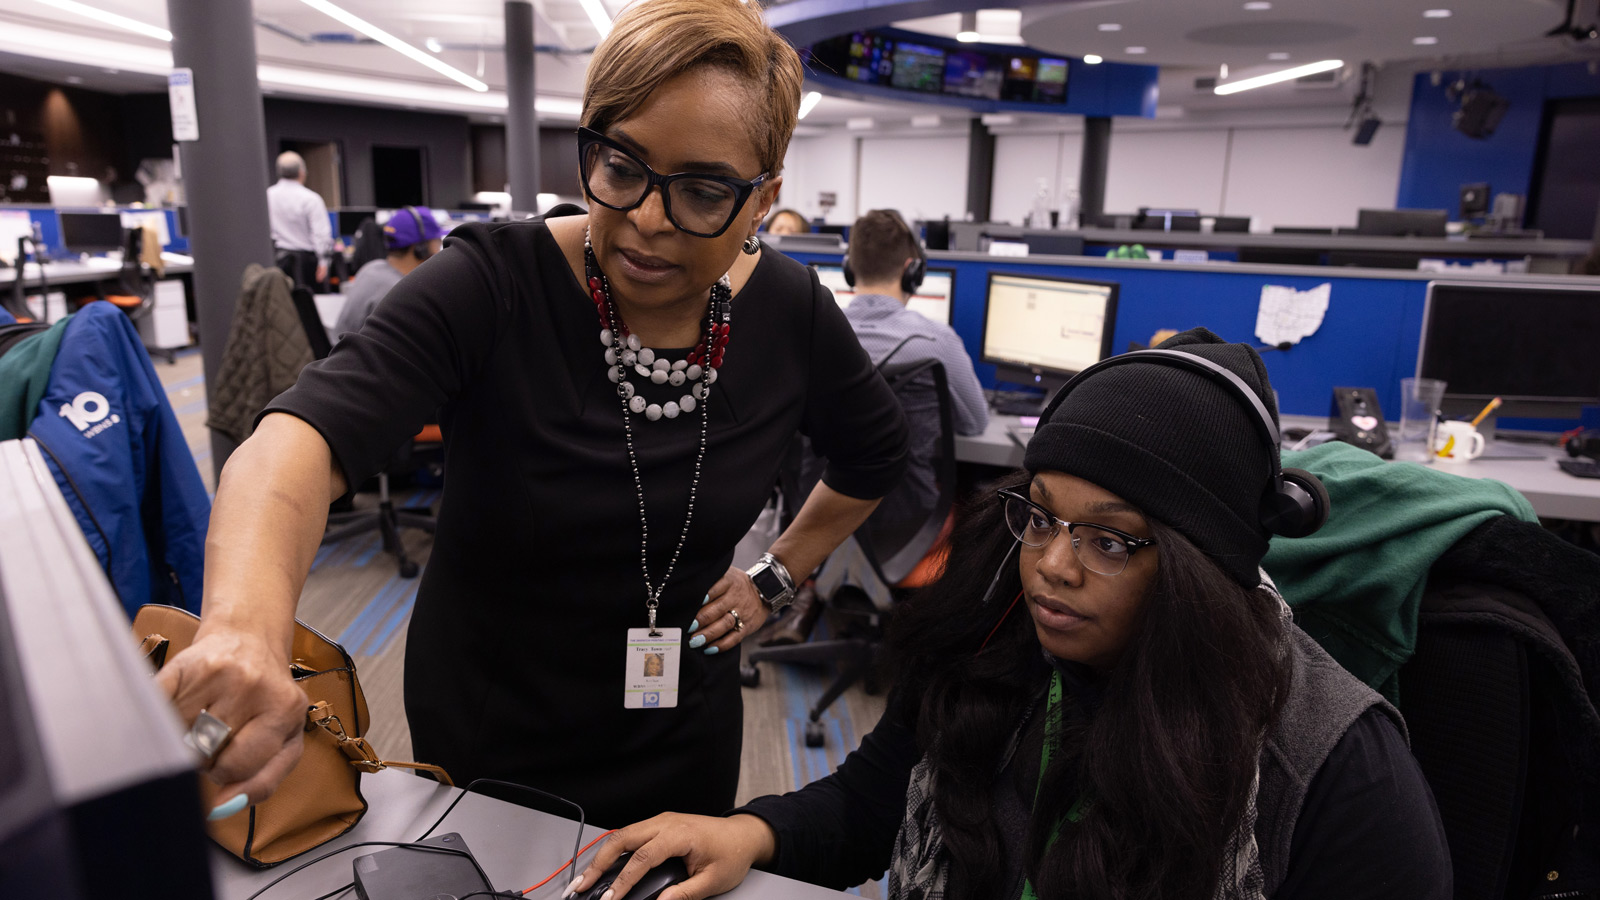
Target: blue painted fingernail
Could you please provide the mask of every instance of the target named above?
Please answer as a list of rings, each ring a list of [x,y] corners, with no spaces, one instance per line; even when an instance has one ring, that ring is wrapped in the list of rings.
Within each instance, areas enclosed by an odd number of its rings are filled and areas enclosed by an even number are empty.
[[[719,652],[719,648],[715,646],[712,646],[705,649],[705,655],[714,655]]]
[[[709,603],[710,598],[708,593],[704,598],[701,605],[703,606]]]
[[[697,619],[692,621],[689,627],[689,631],[692,632],[699,630],[699,624]]]
[[[217,806],[208,815],[208,821],[216,821],[228,818],[242,811],[248,804],[248,796],[242,793]]]
[[[689,645],[692,650],[700,647],[705,643],[706,639],[704,635],[698,635],[691,639]]]

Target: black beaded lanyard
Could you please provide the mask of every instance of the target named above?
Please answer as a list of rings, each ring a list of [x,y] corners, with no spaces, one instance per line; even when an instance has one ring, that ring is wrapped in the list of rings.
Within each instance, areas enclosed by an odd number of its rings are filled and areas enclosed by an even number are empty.
[[[641,529],[640,562],[645,589],[650,636],[660,636],[656,621],[659,602],[684,547],[693,516],[707,443],[709,415],[706,408],[731,332],[731,286],[726,274],[712,287],[704,337],[688,357],[685,368],[671,371],[691,371],[704,365],[704,381],[695,385],[692,393],[700,413],[700,435],[683,528],[667,568],[659,584],[652,587],[648,569],[648,527],[643,486],[630,423],[633,415],[648,411],[656,414],[647,416],[652,422],[660,417],[659,407],[643,404],[627,374],[630,364],[642,375],[653,371],[638,361],[648,350],[640,347],[636,337],[629,335],[610,295],[608,279],[599,268],[586,232],[584,245],[587,283],[600,320],[602,343],[608,345],[606,356],[609,378],[616,386],[622,409],[625,439],[637,498]]]

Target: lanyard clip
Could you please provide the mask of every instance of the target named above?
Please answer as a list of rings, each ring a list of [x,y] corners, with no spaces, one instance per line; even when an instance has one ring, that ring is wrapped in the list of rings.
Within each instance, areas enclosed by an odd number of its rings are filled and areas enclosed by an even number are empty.
[[[649,627],[649,636],[654,637],[660,637],[662,633],[658,630],[656,618],[657,614],[657,609],[653,604],[647,608]]]

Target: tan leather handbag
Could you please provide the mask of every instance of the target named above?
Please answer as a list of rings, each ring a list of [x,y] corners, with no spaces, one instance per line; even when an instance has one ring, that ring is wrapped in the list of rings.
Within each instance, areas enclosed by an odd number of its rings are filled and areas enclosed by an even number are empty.
[[[260,867],[273,866],[348,832],[368,809],[359,786],[359,774],[393,766],[427,771],[443,784],[453,784],[443,769],[432,765],[381,761],[362,736],[370,719],[352,658],[341,646],[297,619],[292,651],[291,674],[308,696],[304,747],[300,760],[269,799],[240,814],[209,824],[210,837],[244,862]],[[157,669],[192,643],[201,620],[181,608],[152,604],[141,607],[133,623],[134,634]],[[215,782],[201,778],[202,799],[207,810],[217,802]]]

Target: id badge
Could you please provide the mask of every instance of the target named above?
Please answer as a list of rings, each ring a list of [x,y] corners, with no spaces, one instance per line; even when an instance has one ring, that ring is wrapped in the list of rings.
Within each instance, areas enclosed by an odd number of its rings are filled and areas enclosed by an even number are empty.
[[[657,635],[652,636],[649,628],[635,628],[627,630],[627,649],[625,679],[624,708],[632,709],[673,708],[677,706],[682,630],[678,628],[660,628]]]

